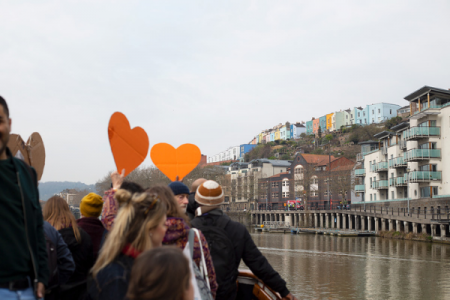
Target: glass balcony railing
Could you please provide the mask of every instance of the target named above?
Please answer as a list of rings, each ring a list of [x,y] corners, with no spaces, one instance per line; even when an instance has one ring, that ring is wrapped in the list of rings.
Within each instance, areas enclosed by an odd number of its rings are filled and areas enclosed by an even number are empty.
[[[365,169],[358,169],[356,170],[355,171],[355,176],[365,176]]]
[[[401,140],[400,139],[399,144],[400,149],[406,149],[407,148],[406,144],[406,140]]]
[[[407,167],[407,163],[405,162],[403,157],[398,157],[389,160],[389,168]]]
[[[379,180],[377,181],[376,182],[376,189],[388,189],[388,180]]]
[[[408,182],[412,183],[417,182],[419,182],[440,181],[442,176],[442,172],[440,171],[415,171],[407,173],[408,181]]]
[[[427,127],[423,126],[425,127],[414,127],[404,131],[403,134],[403,138],[404,140],[408,140],[417,138],[433,136],[439,136],[440,134],[440,127]]]
[[[383,171],[387,171],[388,167],[388,163],[387,161],[383,161],[378,163],[374,166],[376,166],[375,170],[376,172]]]
[[[393,178],[395,179],[394,185],[397,186],[403,186],[407,185],[407,182],[404,177],[397,177]]]
[[[364,192],[365,190],[365,185],[355,185],[355,192]]]
[[[412,149],[404,153],[405,161],[411,161],[428,159],[433,158],[441,158],[441,149]]]

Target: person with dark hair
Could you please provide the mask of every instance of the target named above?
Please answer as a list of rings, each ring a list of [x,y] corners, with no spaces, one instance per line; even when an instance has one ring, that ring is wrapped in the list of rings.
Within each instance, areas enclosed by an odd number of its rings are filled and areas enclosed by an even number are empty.
[[[194,288],[191,281],[191,276],[188,259],[184,255],[180,249],[173,247],[161,247],[155,249],[149,250],[143,253],[136,259],[131,272],[130,281],[126,297],[126,299],[133,300],[194,300]]]
[[[179,181],[173,181],[175,182],[171,182],[168,186],[172,190],[175,199],[178,203],[183,212],[184,212],[185,214],[188,203],[188,199],[189,195],[190,192],[188,187],[183,183]]]
[[[46,249],[46,241],[44,236],[43,221],[37,186],[37,175],[34,169],[21,160],[12,156],[11,152],[7,147],[10,135],[12,121],[8,107],[4,98],[0,97],[0,208],[0,226],[2,230],[0,237],[0,300],[18,299],[19,294],[23,297],[34,297],[43,298],[45,294],[45,287],[48,282],[48,255]]]
[[[120,188],[126,190],[133,194],[136,193],[143,193],[144,189],[139,184],[132,182],[124,181],[125,168],[120,174],[116,170],[110,175],[112,182],[112,188],[105,192],[102,200],[104,202],[102,214],[101,221],[106,229],[110,231],[114,222],[114,220],[118,212],[118,204],[114,197],[116,192]]]
[[[284,300],[291,300],[296,299],[289,291],[286,286],[286,282],[281,277],[272,267],[267,260],[259,250],[252,239],[246,227],[242,224],[231,220],[228,216],[224,214],[220,207],[224,200],[224,195],[221,185],[214,181],[209,180],[202,183],[198,188],[195,196],[195,200],[200,206],[196,211],[196,217],[191,221],[192,227],[201,230],[205,236],[209,244],[219,287],[217,291],[216,300],[224,300],[235,299],[237,294],[237,287],[236,282],[238,274],[238,268],[242,259],[252,272],[268,286],[280,294]]]
[[[87,286],[86,280],[90,270],[94,263],[94,258],[92,242],[90,236],[81,228],[77,224],[76,220],[67,203],[64,199],[58,196],[53,196],[46,201],[43,212],[44,219],[57,230],[59,231],[62,237],[72,254],[75,264],[75,271],[67,282],[60,287],[59,293],[62,299],[80,299],[85,295]]]
[[[161,246],[167,228],[165,225],[167,209],[165,203],[161,202],[158,195],[145,193],[131,193],[125,189],[120,189],[116,192],[115,197],[120,206],[114,225],[108,235],[97,260],[91,271],[91,275],[88,281],[88,293],[89,299],[102,300],[121,300],[125,298],[128,288],[130,272],[135,259],[143,252],[150,249]]]
[[[174,245],[183,250],[188,242],[188,238],[191,228],[186,216],[175,199],[170,187],[159,185],[149,189],[145,192],[158,194],[161,201],[167,204],[167,222],[166,220],[167,231],[164,237],[163,245]],[[203,252],[209,279],[211,292],[214,298],[218,287],[216,280],[216,276],[211,256],[206,239],[202,233],[198,231],[200,237],[201,247],[197,236],[194,238],[193,255],[193,259],[200,270],[200,263],[202,260],[202,249]]]

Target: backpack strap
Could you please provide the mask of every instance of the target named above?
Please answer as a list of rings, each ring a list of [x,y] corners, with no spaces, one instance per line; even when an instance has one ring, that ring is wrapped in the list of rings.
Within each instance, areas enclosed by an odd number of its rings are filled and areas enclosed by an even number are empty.
[[[194,241],[195,233],[193,229],[191,228],[189,231],[188,239],[190,254],[192,259],[193,259],[194,253],[193,246],[194,248]]]

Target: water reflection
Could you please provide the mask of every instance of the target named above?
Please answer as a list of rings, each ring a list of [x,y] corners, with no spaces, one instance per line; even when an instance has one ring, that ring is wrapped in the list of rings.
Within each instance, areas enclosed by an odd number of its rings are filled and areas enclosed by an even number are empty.
[[[450,299],[449,265],[450,259],[450,245],[437,244],[388,239],[373,237],[357,238],[302,234],[298,235],[265,233],[253,233],[252,237],[259,248],[273,266],[287,282],[292,293],[302,299]]]

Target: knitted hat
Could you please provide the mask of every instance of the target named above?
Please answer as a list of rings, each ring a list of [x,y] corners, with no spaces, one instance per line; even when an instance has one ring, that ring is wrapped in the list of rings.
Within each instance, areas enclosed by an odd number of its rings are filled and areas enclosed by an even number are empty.
[[[196,192],[195,197],[196,202],[202,205],[207,206],[216,206],[222,204],[224,200],[224,196],[221,185],[216,182],[211,180],[209,180],[202,183],[198,188]]]
[[[90,193],[84,197],[81,201],[80,206],[80,213],[85,217],[94,217],[98,218],[100,215],[102,211],[103,203],[102,197],[94,193]]]
[[[189,195],[190,193],[190,191],[188,187],[183,183],[178,181],[175,181],[171,183],[170,182],[169,186],[174,194],[175,195],[185,194]]]

